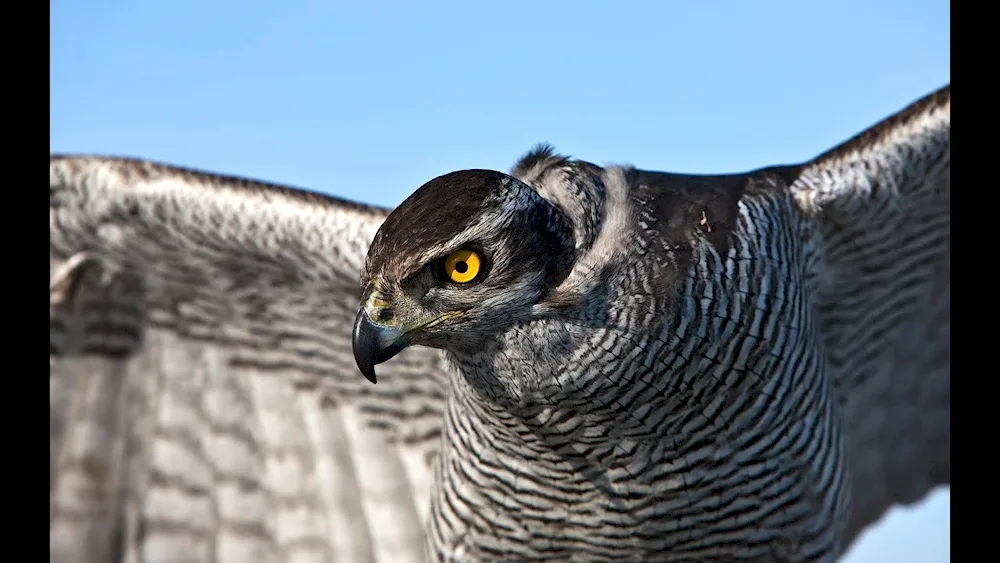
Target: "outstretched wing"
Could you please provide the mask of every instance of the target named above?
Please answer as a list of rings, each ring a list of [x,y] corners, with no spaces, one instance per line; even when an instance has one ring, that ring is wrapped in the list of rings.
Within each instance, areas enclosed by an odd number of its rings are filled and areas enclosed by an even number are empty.
[[[417,561],[423,558],[423,518],[428,512],[432,459],[439,439],[446,385],[436,351],[411,348],[383,367],[387,376],[375,387],[358,373],[351,351],[351,328],[357,305],[359,273],[369,244],[388,211],[286,188],[135,160],[50,156],[50,537],[52,561]]]
[[[895,504],[913,504],[937,486],[950,483],[950,84],[809,163],[791,188],[802,208],[815,217],[821,257],[815,273],[819,289],[815,303],[844,422],[853,488],[853,510],[847,537],[849,542]]]

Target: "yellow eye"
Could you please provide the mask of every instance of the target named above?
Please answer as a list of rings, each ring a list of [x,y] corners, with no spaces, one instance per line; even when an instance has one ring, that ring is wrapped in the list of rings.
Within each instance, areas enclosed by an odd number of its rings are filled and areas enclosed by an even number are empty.
[[[449,255],[445,261],[444,268],[446,276],[452,281],[458,283],[466,283],[475,279],[479,272],[481,267],[481,258],[478,253],[468,250],[459,250]]]

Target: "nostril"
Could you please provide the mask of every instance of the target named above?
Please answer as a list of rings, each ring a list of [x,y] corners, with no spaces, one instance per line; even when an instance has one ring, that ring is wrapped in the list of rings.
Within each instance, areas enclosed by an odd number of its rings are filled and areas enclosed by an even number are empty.
[[[387,322],[393,319],[394,315],[391,309],[384,309],[386,308],[378,310],[380,311],[377,314],[377,320],[381,322]]]

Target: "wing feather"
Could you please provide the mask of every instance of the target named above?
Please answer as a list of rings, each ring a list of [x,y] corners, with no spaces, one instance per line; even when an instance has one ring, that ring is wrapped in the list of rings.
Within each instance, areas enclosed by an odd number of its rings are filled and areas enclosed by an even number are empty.
[[[441,428],[446,385],[437,352],[415,347],[384,367],[386,380],[373,387],[356,371],[349,337],[357,305],[359,272],[369,243],[388,211],[279,186],[130,159],[51,156],[50,161],[50,537],[52,561],[420,561],[423,555],[423,520],[430,492],[430,466]]]
[[[894,505],[918,502],[935,487],[950,483],[950,84],[810,162],[791,188],[802,208],[816,219],[817,246],[823,255],[814,274],[819,283],[815,303],[845,426],[853,486],[853,512],[846,538],[852,540]]]

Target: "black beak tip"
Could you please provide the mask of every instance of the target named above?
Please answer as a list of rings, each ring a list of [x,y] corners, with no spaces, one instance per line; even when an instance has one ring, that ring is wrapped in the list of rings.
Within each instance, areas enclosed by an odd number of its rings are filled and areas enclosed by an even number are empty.
[[[378,353],[378,340],[375,328],[372,324],[364,308],[361,308],[356,318],[352,332],[352,344],[354,356],[358,367],[367,380],[374,384],[378,383],[374,367]]]
[[[373,384],[377,384],[377,376],[373,366],[367,366],[367,368],[361,368],[362,373],[368,381],[369,381]]]

